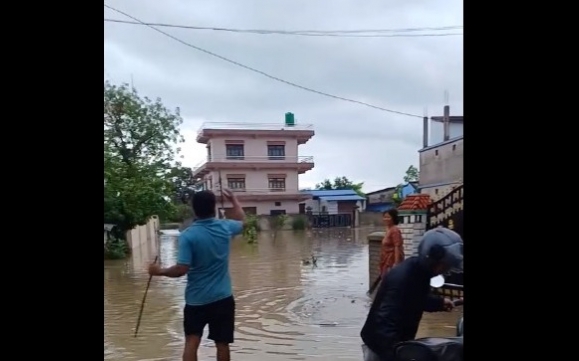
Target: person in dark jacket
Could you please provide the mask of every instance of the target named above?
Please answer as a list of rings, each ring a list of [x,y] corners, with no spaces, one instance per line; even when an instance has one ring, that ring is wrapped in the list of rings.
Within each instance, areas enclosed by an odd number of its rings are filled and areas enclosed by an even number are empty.
[[[462,269],[462,239],[457,233],[442,227],[425,232],[418,248],[418,256],[408,258],[393,268],[387,273],[382,281],[361,332],[361,337],[365,345],[365,352],[370,353],[366,360],[395,361],[395,347],[398,343],[414,339],[416,335],[423,312],[452,311],[453,305],[451,301],[431,294],[430,279],[438,275]]]

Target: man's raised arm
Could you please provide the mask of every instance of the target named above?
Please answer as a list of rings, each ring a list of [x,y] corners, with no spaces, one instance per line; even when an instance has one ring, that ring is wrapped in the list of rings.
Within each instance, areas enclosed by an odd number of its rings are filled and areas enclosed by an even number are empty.
[[[226,199],[230,201],[233,207],[230,216],[231,219],[236,220],[241,222],[245,222],[245,213],[235,194],[230,190],[228,189],[223,189],[222,192]]]

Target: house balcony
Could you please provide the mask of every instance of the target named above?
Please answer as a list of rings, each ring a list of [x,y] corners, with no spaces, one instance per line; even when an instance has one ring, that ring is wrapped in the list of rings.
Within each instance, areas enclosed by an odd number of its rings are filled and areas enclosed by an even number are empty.
[[[237,137],[235,136],[247,137],[255,139],[260,138],[287,138],[296,139],[299,144],[304,144],[312,138],[315,134],[312,124],[302,124],[288,125],[281,123],[242,123],[220,122],[209,122],[203,124],[198,131],[196,139],[198,143],[207,144],[210,139],[214,137]]]
[[[311,194],[306,194],[297,190],[258,188],[249,188],[245,189],[231,189],[239,200],[241,202],[281,201],[295,201],[302,202],[312,198]],[[222,195],[219,186],[212,190],[215,194],[217,196],[218,202],[221,202],[221,197]]]
[[[291,170],[296,170],[300,175],[314,168],[314,158],[311,156],[238,156],[212,155],[211,157],[195,166],[192,170],[193,178],[197,178],[202,177],[212,171],[227,170],[278,170],[282,169]]]

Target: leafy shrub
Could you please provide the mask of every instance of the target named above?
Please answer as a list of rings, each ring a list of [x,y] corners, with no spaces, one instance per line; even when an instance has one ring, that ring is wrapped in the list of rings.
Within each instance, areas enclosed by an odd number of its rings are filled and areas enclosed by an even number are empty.
[[[249,243],[253,243],[257,241],[257,233],[259,230],[258,220],[256,216],[249,214],[251,215],[246,215],[246,219],[242,235],[245,240]]]
[[[307,219],[305,216],[301,215],[297,216],[295,216],[292,221],[292,229],[295,230],[305,230],[307,225]]]

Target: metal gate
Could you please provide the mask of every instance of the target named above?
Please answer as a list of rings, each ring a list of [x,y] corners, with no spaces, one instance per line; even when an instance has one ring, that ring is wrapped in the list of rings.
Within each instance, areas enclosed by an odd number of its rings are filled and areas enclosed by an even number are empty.
[[[426,229],[432,229],[441,226],[451,229],[463,236],[463,186],[459,186],[451,191],[450,193],[437,201],[432,203],[428,209]]]
[[[312,228],[323,228],[344,227],[348,227],[352,226],[352,214],[343,213],[345,214],[309,214],[308,217]]]
[[[459,234],[463,237],[463,203],[464,187],[461,185],[442,198],[430,205],[427,214],[427,221],[426,228],[427,230],[442,226],[451,229]],[[446,283],[458,286],[459,287],[444,287],[438,291],[443,294],[455,298],[459,292],[462,296],[463,274],[460,274],[452,274],[445,277]]]

